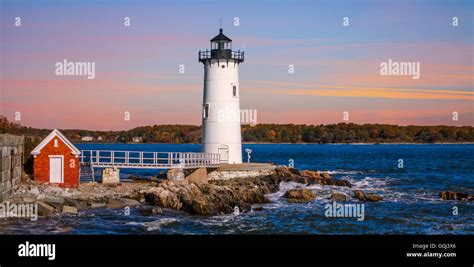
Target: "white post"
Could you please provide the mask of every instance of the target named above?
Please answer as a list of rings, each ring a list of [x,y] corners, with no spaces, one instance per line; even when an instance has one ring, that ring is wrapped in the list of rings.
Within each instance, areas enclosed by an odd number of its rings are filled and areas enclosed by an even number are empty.
[[[250,161],[252,150],[250,149],[245,149],[245,150],[247,154],[248,163],[250,163]]]

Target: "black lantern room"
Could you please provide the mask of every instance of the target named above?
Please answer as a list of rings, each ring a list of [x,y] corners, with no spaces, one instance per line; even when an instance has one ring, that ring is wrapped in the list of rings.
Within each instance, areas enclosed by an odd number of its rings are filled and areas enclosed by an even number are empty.
[[[222,60],[226,61],[233,60],[239,63],[244,62],[244,52],[239,50],[237,51],[232,51],[232,40],[223,34],[223,30],[221,27],[219,30],[219,34],[210,40],[211,46],[211,50],[199,51],[199,62],[205,63],[208,60],[214,59],[219,61]]]

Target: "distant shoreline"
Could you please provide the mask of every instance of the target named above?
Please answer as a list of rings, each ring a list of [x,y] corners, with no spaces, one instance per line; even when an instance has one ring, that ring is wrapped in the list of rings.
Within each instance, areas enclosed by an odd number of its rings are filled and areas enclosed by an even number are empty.
[[[474,144],[474,142],[453,142],[431,143],[406,143],[408,142],[402,143],[279,143],[257,142],[242,142],[243,145],[249,144],[254,145],[252,144],[263,145],[452,145],[456,144],[461,145],[470,145]],[[112,143],[103,142],[105,143],[89,142],[75,142],[75,144],[89,144],[93,145],[100,144],[110,144],[108,145],[116,144],[137,145],[150,144],[173,145],[183,145],[190,144],[199,145],[202,143],[155,143],[151,142],[145,143],[122,143],[118,142]]]

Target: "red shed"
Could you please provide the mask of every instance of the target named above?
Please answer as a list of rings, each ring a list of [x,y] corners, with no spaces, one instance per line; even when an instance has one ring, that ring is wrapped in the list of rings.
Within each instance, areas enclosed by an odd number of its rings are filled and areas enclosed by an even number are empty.
[[[62,187],[77,187],[79,184],[79,157],[81,153],[61,132],[55,129],[30,153],[34,156],[34,176],[35,180],[52,184],[56,184]]]

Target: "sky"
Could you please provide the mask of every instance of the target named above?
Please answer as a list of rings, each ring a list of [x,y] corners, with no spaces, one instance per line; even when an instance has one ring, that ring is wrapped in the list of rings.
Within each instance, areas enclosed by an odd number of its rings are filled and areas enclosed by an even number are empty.
[[[224,33],[233,40],[233,49],[245,49],[245,59],[239,71],[241,109],[257,110],[257,123],[327,124],[343,122],[409,125],[474,125],[474,1],[408,1],[404,0],[288,1],[146,1],[142,0],[124,1],[83,0],[79,1],[0,0],[0,114],[11,120],[18,119],[22,125],[41,128],[108,130],[129,129],[138,126],[161,124],[200,124],[203,93],[203,66],[198,61],[198,51],[209,48],[209,40],[218,34],[221,19]],[[55,63],[63,60],[95,63],[95,78],[55,75]],[[381,63],[390,60],[397,62],[420,62],[420,79],[410,76],[385,76],[380,74]],[[124,17],[130,17],[130,26],[124,26]],[[344,17],[349,18],[349,26],[343,26]],[[453,17],[458,17],[458,25],[453,27]],[[348,121],[344,121],[344,111],[349,113]],[[179,73],[180,65],[184,65],[184,73]],[[18,16],[22,25],[15,26]],[[124,112],[129,112],[129,120],[125,119]],[[453,112],[457,113],[458,120],[453,120]],[[292,64],[295,73],[288,73]]]

